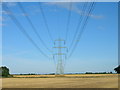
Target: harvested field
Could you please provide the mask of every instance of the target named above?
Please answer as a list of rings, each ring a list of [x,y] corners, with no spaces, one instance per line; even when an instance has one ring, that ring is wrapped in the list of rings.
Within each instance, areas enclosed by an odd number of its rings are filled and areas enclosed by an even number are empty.
[[[3,79],[2,85],[3,83],[3,88],[117,88],[118,86],[118,75],[116,74],[82,74],[78,75],[64,75],[64,77],[56,77],[53,75],[17,75],[13,76],[16,78],[3,78],[2,81]],[[32,78],[33,77],[35,78]]]

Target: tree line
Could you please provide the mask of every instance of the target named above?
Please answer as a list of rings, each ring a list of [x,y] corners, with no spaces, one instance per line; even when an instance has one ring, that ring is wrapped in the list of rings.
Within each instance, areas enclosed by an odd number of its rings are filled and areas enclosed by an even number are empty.
[[[0,67],[0,77],[12,77],[12,75],[10,75],[9,70],[10,69],[5,66],[1,66],[3,67]],[[90,72],[86,72],[85,74],[112,74],[112,72],[98,72],[94,73]],[[114,68],[115,72],[119,74],[120,74],[120,64],[118,67]],[[36,75],[38,74],[30,73],[28,74],[18,74],[21,75]],[[51,73],[49,74],[45,74],[48,75],[55,75],[55,73]],[[76,74],[74,73],[69,73],[72,74]],[[75,73],[78,74],[80,73]]]

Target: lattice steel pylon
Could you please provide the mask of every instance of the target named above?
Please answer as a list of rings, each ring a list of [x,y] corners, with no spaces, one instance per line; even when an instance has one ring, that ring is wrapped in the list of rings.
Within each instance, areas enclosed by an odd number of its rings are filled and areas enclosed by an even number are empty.
[[[57,53],[55,53],[53,54],[53,59],[54,59],[54,56],[57,56],[57,59],[56,59],[56,75],[63,75],[64,74],[64,64],[65,62],[64,61],[66,59],[66,53],[65,52],[63,53],[63,49],[67,49],[67,47],[64,47],[65,46],[65,40],[62,40],[62,39],[57,39],[57,40],[55,40],[55,42],[54,42],[54,47],[52,47],[57,49]],[[63,45],[62,42],[63,42]],[[56,45],[58,45],[56,46]],[[64,46],[63,46],[64,45]]]

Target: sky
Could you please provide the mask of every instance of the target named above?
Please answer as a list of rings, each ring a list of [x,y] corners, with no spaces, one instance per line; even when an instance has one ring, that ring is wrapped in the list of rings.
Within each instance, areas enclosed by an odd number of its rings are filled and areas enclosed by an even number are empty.
[[[65,49],[62,49],[62,52],[66,53],[68,57],[70,52],[69,48],[70,46],[76,30],[76,28],[82,16],[84,21],[84,17],[89,17],[87,24],[82,35],[79,39],[77,46],[75,46],[75,49],[70,59],[66,60],[65,68],[65,73],[70,72],[105,72],[103,71],[110,72],[110,71],[114,72],[114,69],[118,64],[118,11],[117,2],[96,2],[93,12],[89,15],[87,14],[88,12],[82,9],[85,4],[83,3],[75,2],[71,4],[72,3],[46,2],[39,3],[37,2],[23,2],[19,4],[19,3],[14,2],[8,3],[3,3],[2,14],[2,18],[0,19],[2,22],[1,26],[2,28],[2,64],[3,66],[7,66],[10,70],[10,73],[48,73],[55,72],[56,70],[56,62],[57,58],[55,55],[55,62],[52,57],[52,53],[53,54],[57,53],[57,49],[53,48],[57,45],[58,45],[58,41],[54,46],[54,41],[60,38],[66,41],[65,42],[65,46],[62,41],[62,46],[64,46],[68,48],[68,52],[67,53]],[[39,48],[39,49],[35,47],[28,37],[26,37],[24,33],[20,30],[18,23],[17,25],[14,18],[14,20],[9,16],[14,16],[19,22],[30,37]],[[67,41],[66,38],[67,24],[68,26],[68,34]],[[50,52],[45,48],[47,46],[52,52],[53,53]],[[69,13],[71,13],[70,18],[68,23]],[[40,36],[43,42],[42,42],[37,35]],[[9,9],[9,12],[6,8],[6,4]],[[41,51],[44,52],[45,55],[41,54]],[[79,32],[82,30],[83,29],[79,28]],[[36,30],[37,32],[37,34],[33,31]],[[71,9],[70,10],[70,5],[72,5]],[[32,22],[33,26],[29,23]],[[49,58],[45,57],[46,54]],[[89,5],[91,3],[89,3],[85,5]],[[20,8],[21,4],[23,8]],[[82,22],[80,25],[84,25]],[[78,40],[76,38],[74,42]],[[42,12],[41,10],[40,8],[42,8]],[[28,21],[29,18],[30,21]],[[45,44],[43,44],[44,41]]]

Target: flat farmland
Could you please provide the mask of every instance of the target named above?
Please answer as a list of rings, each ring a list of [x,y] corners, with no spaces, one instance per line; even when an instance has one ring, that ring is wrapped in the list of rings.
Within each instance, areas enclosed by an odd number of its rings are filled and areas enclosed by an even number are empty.
[[[118,75],[116,74],[78,74],[74,75],[65,75],[62,77],[56,77],[53,75],[14,75],[14,78],[3,78],[2,81],[2,87],[5,88],[118,88]]]

